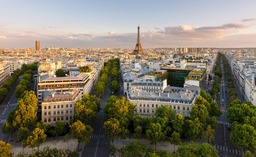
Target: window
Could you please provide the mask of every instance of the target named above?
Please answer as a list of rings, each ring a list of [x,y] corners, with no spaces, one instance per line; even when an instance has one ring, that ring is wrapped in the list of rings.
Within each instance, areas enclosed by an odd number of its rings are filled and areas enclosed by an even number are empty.
[[[54,115],[56,115],[56,111],[54,111]]]
[[[187,107],[187,110],[189,110],[189,107]]]
[[[72,110],[70,110],[70,113],[72,113]]]
[[[57,111],[57,115],[58,114],[61,112]]]
[[[58,108],[61,106],[57,105],[57,109]]]
[[[141,108],[139,112],[141,113],[142,112]]]
[[[68,120],[68,116],[66,116],[66,120]]]
[[[63,114],[63,111],[61,111],[61,114]]]
[[[47,122],[47,119],[45,117],[44,122]]]
[[[54,105],[54,110],[56,107],[56,105]]]
[[[66,110],[66,113],[68,113],[68,110]]]
[[[185,110],[185,107],[183,107],[183,110]]]
[[[48,109],[51,109],[51,106],[48,106]]]
[[[57,118],[58,122],[60,119],[58,116]]]
[[[47,115],[47,112],[44,112],[44,115]]]
[[[158,104],[156,104],[156,109],[158,106]]]
[[[152,109],[152,113],[154,113],[154,109]]]
[[[177,107],[179,111],[180,107],[180,106]]]
[[[154,104],[152,104],[152,107],[154,107]]]
[[[147,107],[149,107],[149,104],[147,104]]]
[[[61,120],[63,120],[63,117],[61,117]]]
[[[47,109],[47,106],[44,106],[44,109]]]
[[[141,107],[142,107],[141,103],[140,106]]]
[[[145,109],[143,109],[143,113],[145,113]]]
[[[68,108],[68,104],[66,104],[66,108]]]
[[[142,106],[145,107],[145,104]]]
[[[63,105],[61,105],[61,108],[63,108]]]
[[[53,121],[56,121],[56,117],[54,117]]]
[[[51,118],[48,118],[48,122],[51,122]]]
[[[149,113],[149,109],[147,109],[147,113]]]
[[[70,107],[72,107],[72,104],[70,104]]]
[[[48,115],[51,115],[51,111],[50,112],[49,110]]]
[[[173,106],[173,109],[176,109],[176,106]]]

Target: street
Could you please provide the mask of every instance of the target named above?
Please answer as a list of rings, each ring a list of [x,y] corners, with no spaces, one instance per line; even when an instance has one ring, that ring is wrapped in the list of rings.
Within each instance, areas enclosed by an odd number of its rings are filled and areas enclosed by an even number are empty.
[[[230,137],[230,129],[229,129],[231,126],[228,122],[227,116],[228,112],[227,113],[228,105],[228,98],[226,90],[227,91],[228,91],[227,86],[227,80],[224,71],[223,60],[221,60],[221,65],[222,75],[219,94],[216,99],[220,109],[222,110],[222,114],[221,116],[217,118],[218,124],[215,135],[215,140],[213,141],[213,145],[218,149],[220,157],[238,157],[242,156],[242,151],[236,148],[231,141],[229,137]]]
[[[0,139],[6,142],[8,142],[9,138],[9,137],[7,134],[3,134],[2,129],[1,129],[5,122],[9,113],[13,111],[16,107],[18,99],[15,97],[15,93],[16,87],[20,81],[22,79],[20,78],[19,78],[14,85],[10,90],[10,91],[5,99],[0,106]]]

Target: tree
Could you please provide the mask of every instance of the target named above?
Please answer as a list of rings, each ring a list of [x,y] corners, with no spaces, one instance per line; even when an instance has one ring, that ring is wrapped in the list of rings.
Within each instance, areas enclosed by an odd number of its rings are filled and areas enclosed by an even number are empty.
[[[199,120],[197,117],[196,119],[192,120],[187,120],[185,126],[187,126],[185,134],[189,137],[192,137],[197,139],[198,138],[203,138],[203,134],[204,128],[203,130],[203,125]]]
[[[39,146],[44,142],[47,136],[46,135],[44,132],[45,131],[39,128],[35,128],[29,137],[27,138],[26,143],[28,146],[32,148],[37,147],[39,151]]]
[[[171,136],[170,139],[170,143],[174,145],[174,153],[175,151],[175,145],[179,145],[181,143],[180,134],[178,132],[174,131]]]
[[[233,128],[232,126],[232,131],[230,135],[230,138],[233,143],[239,148],[246,150],[246,149],[252,151],[252,152],[256,152],[256,130],[251,125],[245,124],[236,124]]]
[[[38,109],[37,103],[37,99],[33,91],[26,91],[24,94],[23,98],[19,100],[17,104],[17,108],[14,113],[14,116],[15,118],[13,123],[15,127],[23,126],[29,128],[34,126],[37,120],[37,107]]]
[[[156,118],[162,117],[160,118],[166,118],[164,117],[168,118],[168,121],[172,121],[174,119],[176,112],[171,108],[167,106],[160,106],[162,107],[158,107],[156,110],[156,114],[155,112]]]
[[[12,155],[12,146],[8,143],[1,140],[0,141],[0,156],[3,157],[11,157]]]
[[[55,73],[57,77],[65,77],[66,75],[65,76],[65,71],[63,69],[59,69],[55,71],[57,72]]]
[[[245,157],[254,157],[254,156],[250,151],[246,151],[246,153],[242,156]]]
[[[113,82],[112,80],[109,86],[109,87],[112,92],[116,92],[119,91],[120,87],[118,81],[117,80],[113,80]]]
[[[205,137],[208,143],[212,143],[210,142],[213,141],[215,138],[215,131],[216,130],[212,129],[211,125],[208,125],[205,132]]]
[[[6,96],[8,94],[8,90],[6,88],[2,87],[1,89],[0,87],[0,100],[3,100]]]
[[[93,121],[96,115],[95,111],[90,108],[85,106],[86,105],[81,104],[84,102],[81,101],[80,101],[76,102],[76,104],[74,118],[75,120],[79,120],[85,124],[91,124]]]
[[[93,129],[88,125],[83,124],[82,122],[78,120],[79,121],[74,122],[71,126],[70,128],[71,130],[72,136],[78,140],[77,151],[79,151],[79,146],[81,142],[83,142],[88,143],[90,139],[91,135],[93,131]]]
[[[152,123],[148,129],[146,131],[146,137],[152,142],[150,143],[155,145],[155,151],[156,149],[157,143],[164,139],[165,136],[162,129],[160,124],[158,123]]]
[[[88,66],[81,66],[83,67],[79,67],[79,71],[82,72],[86,72],[87,73],[92,71],[90,67]]]
[[[208,111],[205,105],[201,104],[195,104],[192,108],[191,113],[190,111],[191,119],[196,119],[197,117],[200,121],[201,122],[204,124],[206,121],[209,115]]]
[[[136,137],[138,138],[142,136],[142,127],[141,126],[137,126],[134,130],[135,134],[135,138]]]
[[[41,129],[44,130],[45,133],[49,128],[50,127],[49,124],[46,124],[42,121],[40,121],[36,123],[36,127]]]
[[[211,109],[210,110],[210,114],[209,112],[210,116],[215,116],[219,117],[222,113],[220,109],[218,108],[218,104],[215,102],[211,102],[210,105]]]
[[[146,153],[147,149],[147,146],[145,144],[138,142],[132,142],[130,143],[123,148],[122,148],[121,152],[121,156],[124,157],[145,157],[147,152]]]
[[[114,118],[111,118],[106,121],[104,123],[103,127],[105,131],[105,136],[111,140],[113,143],[114,141],[114,139],[116,135],[120,132],[120,125],[118,120]]]
[[[179,133],[181,134],[183,130],[183,125],[184,127],[185,121],[184,116],[180,114],[176,114],[174,120],[172,121],[173,129]]]
[[[22,147],[24,152],[24,148],[27,146],[27,142],[26,141],[28,137],[30,134],[30,133],[29,129],[25,127],[20,127],[22,128],[19,128],[17,133],[18,137],[18,140],[22,142]]]
[[[9,134],[11,137],[12,139],[12,134],[16,131],[17,127],[13,124],[14,120],[14,111],[16,110],[12,111],[7,117],[7,120],[4,124],[2,128],[3,133],[5,134]]]
[[[183,143],[185,144],[180,145],[176,153],[177,156],[182,157],[218,157],[218,151],[211,145],[207,143],[197,144],[199,143]]]
[[[98,82],[97,82],[95,86],[94,93],[96,96],[101,96],[105,91],[105,83],[100,81]]]
[[[211,127],[211,128],[216,129],[217,127],[217,121],[216,117],[212,116],[213,117],[209,117],[207,120],[207,124],[212,126]]]
[[[63,134],[65,130],[65,126],[64,122],[60,121],[57,121],[55,124],[54,130],[56,131],[57,136],[60,135],[62,135]]]

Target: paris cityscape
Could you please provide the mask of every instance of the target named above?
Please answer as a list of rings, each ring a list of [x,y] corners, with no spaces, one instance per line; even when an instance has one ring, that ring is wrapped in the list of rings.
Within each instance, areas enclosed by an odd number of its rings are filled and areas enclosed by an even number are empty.
[[[226,1],[219,0],[209,1],[197,0],[193,1],[165,0],[160,1],[146,0],[137,1],[131,0],[126,2],[114,0],[104,1],[70,1],[66,0],[24,1],[2,1],[0,16],[0,157],[252,157],[256,156],[256,1],[251,0],[245,1],[240,0]]]

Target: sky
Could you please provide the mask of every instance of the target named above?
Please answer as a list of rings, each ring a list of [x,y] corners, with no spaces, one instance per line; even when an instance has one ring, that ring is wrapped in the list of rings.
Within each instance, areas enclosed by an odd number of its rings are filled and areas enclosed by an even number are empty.
[[[256,47],[256,0],[125,0],[48,0],[41,1],[37,0],[1,0],[0,19],[0,48],[19,48],[34,47],[36,39],[41,41],[41,47],[108,48],[134,48],[137,40],[137,26],[140,25],[142,48],[173,47]]]

